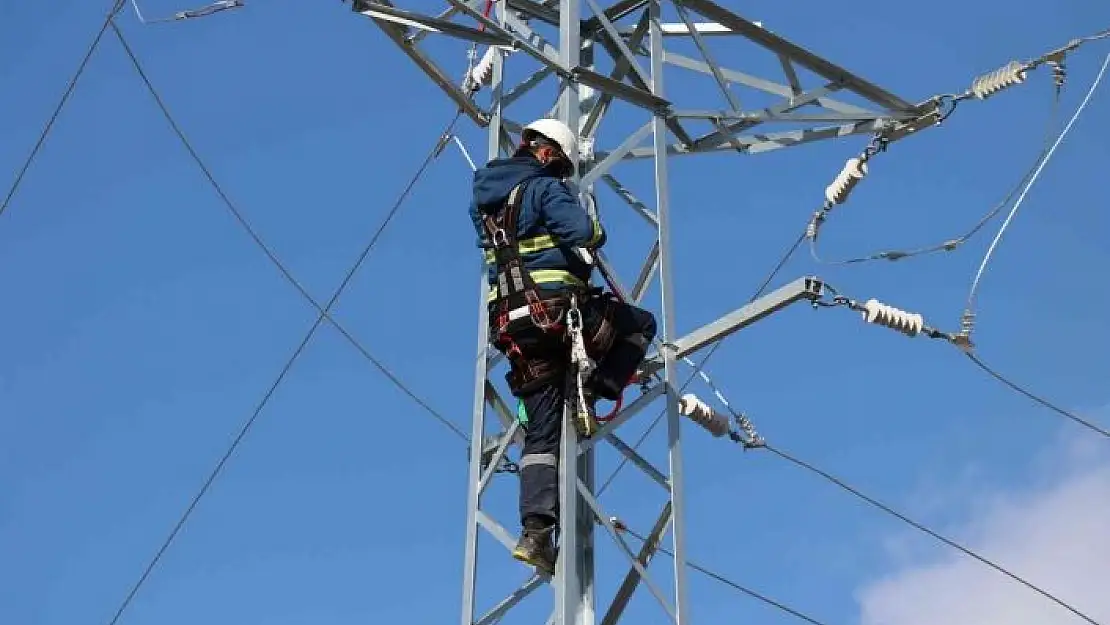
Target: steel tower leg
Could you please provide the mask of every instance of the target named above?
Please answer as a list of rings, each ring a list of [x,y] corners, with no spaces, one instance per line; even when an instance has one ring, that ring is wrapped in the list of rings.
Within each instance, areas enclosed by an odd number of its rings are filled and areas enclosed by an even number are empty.
[[[671,255],[669,189],[667,159],[667,130],[665,118],[657,112],[652,119],[657,226],[658,230],[658,256],[662,314],[660,321],[663,349],[661,350],[666,398],[670,502],[672,514],[672,551],[674,555],[674,616],[676,625],[688,624],[686,593],[685,516],[681,430],[677,391],[679,387],[675,354],[672,343],[677,339],[676,328]],[[663,79],[663,36],[661,28],[661,0],[649,0],[649,32],[651,91],[658,98],[665,99]]]
[[[560,451],[559,486],[560,497],[559,552],[555,578],[556,614],[555,625],[593,625],[592,586],[592,520],[587,515],[578,493],[579,479],[589,479],[593,450],[579,455],[577,434],[572,421],[575,407],[572,392],[566,394]],[[568,71],[579,66],[581,53],[580,10],[579,0],[559,0],[559,15],[558,65]],[[558,118],[572,129],[578,129],[580,116],[580,85],[564,79],[559,82]],[[577,182],[577,171],[572,178]]]
[[[488,380],[491,348],[489,341],[487,296],[489,288],[483,265],[479,273],[478,304],[477,353],[475,361],[471,440],[469,461],[462,606],[461,625],[473,625],[475,618],[475,598],[478,560],[477,545],[482,488],[488,482],[488,478],[484,480],[481,463],[484,450]],[[500,152],[501,111],[500,100],[503,60],[499,54],[494,63],[491,84],[495,95],[490,117],[487,153],[490,160],[496,158]],[[515,432],[509,426],[503,414],[502,419],[508,432]],[[493,462],[487,470],[493,470],[498,463]]]

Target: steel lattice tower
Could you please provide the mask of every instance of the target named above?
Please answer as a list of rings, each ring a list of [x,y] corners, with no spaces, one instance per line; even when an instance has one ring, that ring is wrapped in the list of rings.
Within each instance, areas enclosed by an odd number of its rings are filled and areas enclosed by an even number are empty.
[[[940,110],[935,101],[914,105],[709,0],[621,0],[603,9],[596,0],[497,0],[448,0],[449,8],[434,16],[399,8],[387,0],[354,0],[352,9],[372,19],[474,122],[488,129],[488,158],[511,155],[523,122],[549,112],[579,132],[584,148],[576,179],[584,199],[601,182],[649,222],[656,236],[627,297],[637,303],[657,276],[661,301],[647,307],[658,315],[661,345],[648,356],[648,369],[657,380],[591,439],[580,442],[565,415],[560,460],[561,532],[556,576],[534,576],[479,616],[476,602],[480,529],[511,550],[517,538],[483,508],[482,496],[509,449],[524,440],[511,409],[490,374],[505,363],[487,343],[486,281],[483,269],[478,298],[479,318],[468,485],[461,625],[489,625],[501,621],[523,599],[545,583],[554,584],[555,605],[547,622],[553,625],[592,625],[599,621],[595,593],[594,530],[599,523],[616,540],[630,567],[600,623],[614,625],[642,581],[677,625],[690,623],[687,599],[682,435],[678,407],[676,362],[793,303],[818,299],[824,286],[816,277],[800,277],[682,337],[675,333],[671,259],[668,159],[675,156],[707,152],[753,154],[821,140],[876,133],[895,139],[938,122]],[[660,511],[646,543],[636,554],[624,543],[594,494],[594,456],[604,441],[661,485]],[[496,49],[488,84],[491,95],[488,107],[480,106],[467,88],[442,68],[425,48],[428,36],[452,38]],[[657,468],[617,436],[621,425],[659,399],[666,403],[668,471]],[[681,107],[682,98],[668,92],[662,78],[665,64],[687,69],[716,83],[729,106],[725,111]],[[739,40],[776,57],[783,80],[773,81],[719,65],[708,43],[719,38]],[[646,203],[635,197],[615,176],[617,165],[639,159],[652,159],[655,195]],[[672,592],[664,593],[644,568],[669,527],[674,558]],[[639,115],[640,126],[631,133],[600,136],[601,122],[612,115],[614,102],[630,105],[621,115]],[[554,109],[517,116],[509,112],[525,95],[542,89],[556,98]],[[701,60],[666,50],[663,43],[670,38],[692,41]],[[502,78],[509,63],[532,68],[520,83],[508,88]],[[770,103],[756,108],[744,107],[732,87],[743,88]],[[597,70],[602,52],[612,64],[607,72]],[[851,104],[831,97],[845,92],[861,104]],[[705,134],[692,134],[695,124],[709,125]],[[676,21],[663,21],[664,10],[675,13]],[[793,128],[762,130],[775,123]],[[803,71],[817,84],[806,86]],[[610,267],[602,254],[600,265]]]

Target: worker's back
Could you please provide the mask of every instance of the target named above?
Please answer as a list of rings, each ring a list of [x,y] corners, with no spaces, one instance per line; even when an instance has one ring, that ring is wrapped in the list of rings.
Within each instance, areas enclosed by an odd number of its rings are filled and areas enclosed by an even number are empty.
[[[470,214],[478,239],[478,247],[491,248],[491,242],[486,235],[482,221],[482,214],[497,215],[515,186],[524,182],[516,235],[523,264],[539,287],[549,289],[569,284],[588,284],[592,267],[581,259],[574,247],[599,247],[604,244],[605,234],[599,223],[590,217],[564,183],[536,159],[528,155],[494,160],[475,172]],[[492,249],[486,249],[485,256],[490,268],[488,275],[491,285],[495,277]]]

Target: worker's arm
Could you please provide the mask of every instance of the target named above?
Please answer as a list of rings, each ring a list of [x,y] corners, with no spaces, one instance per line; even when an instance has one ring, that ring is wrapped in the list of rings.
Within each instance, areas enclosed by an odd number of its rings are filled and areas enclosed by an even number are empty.
[[[599,221],[594,219],[562,182],[554,179],[539,179],[536,191],[543,213],[544,227],[564,245],[597,249],[605,244],[607,236]]]
[[[481,248],[491,244],[485,234],[485,230],[478,209],[477,205],[475,200],[471,199],[468,211],[473,226],[475,230],[477,247]]]

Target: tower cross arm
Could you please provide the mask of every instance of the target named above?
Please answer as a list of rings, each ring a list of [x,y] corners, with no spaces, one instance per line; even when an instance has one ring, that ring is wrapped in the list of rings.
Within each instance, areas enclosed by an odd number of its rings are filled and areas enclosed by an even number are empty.
[[[824,289],[823,283],[819,278],[807,276],[795,280],[695,330],[673,342],[674,356],[680,360],[717,341],[795,303],[802,301],[815,301],[822,296]],[[643,373],[649,376],[663,367],[662,355],[657,352],[646,357]]]

